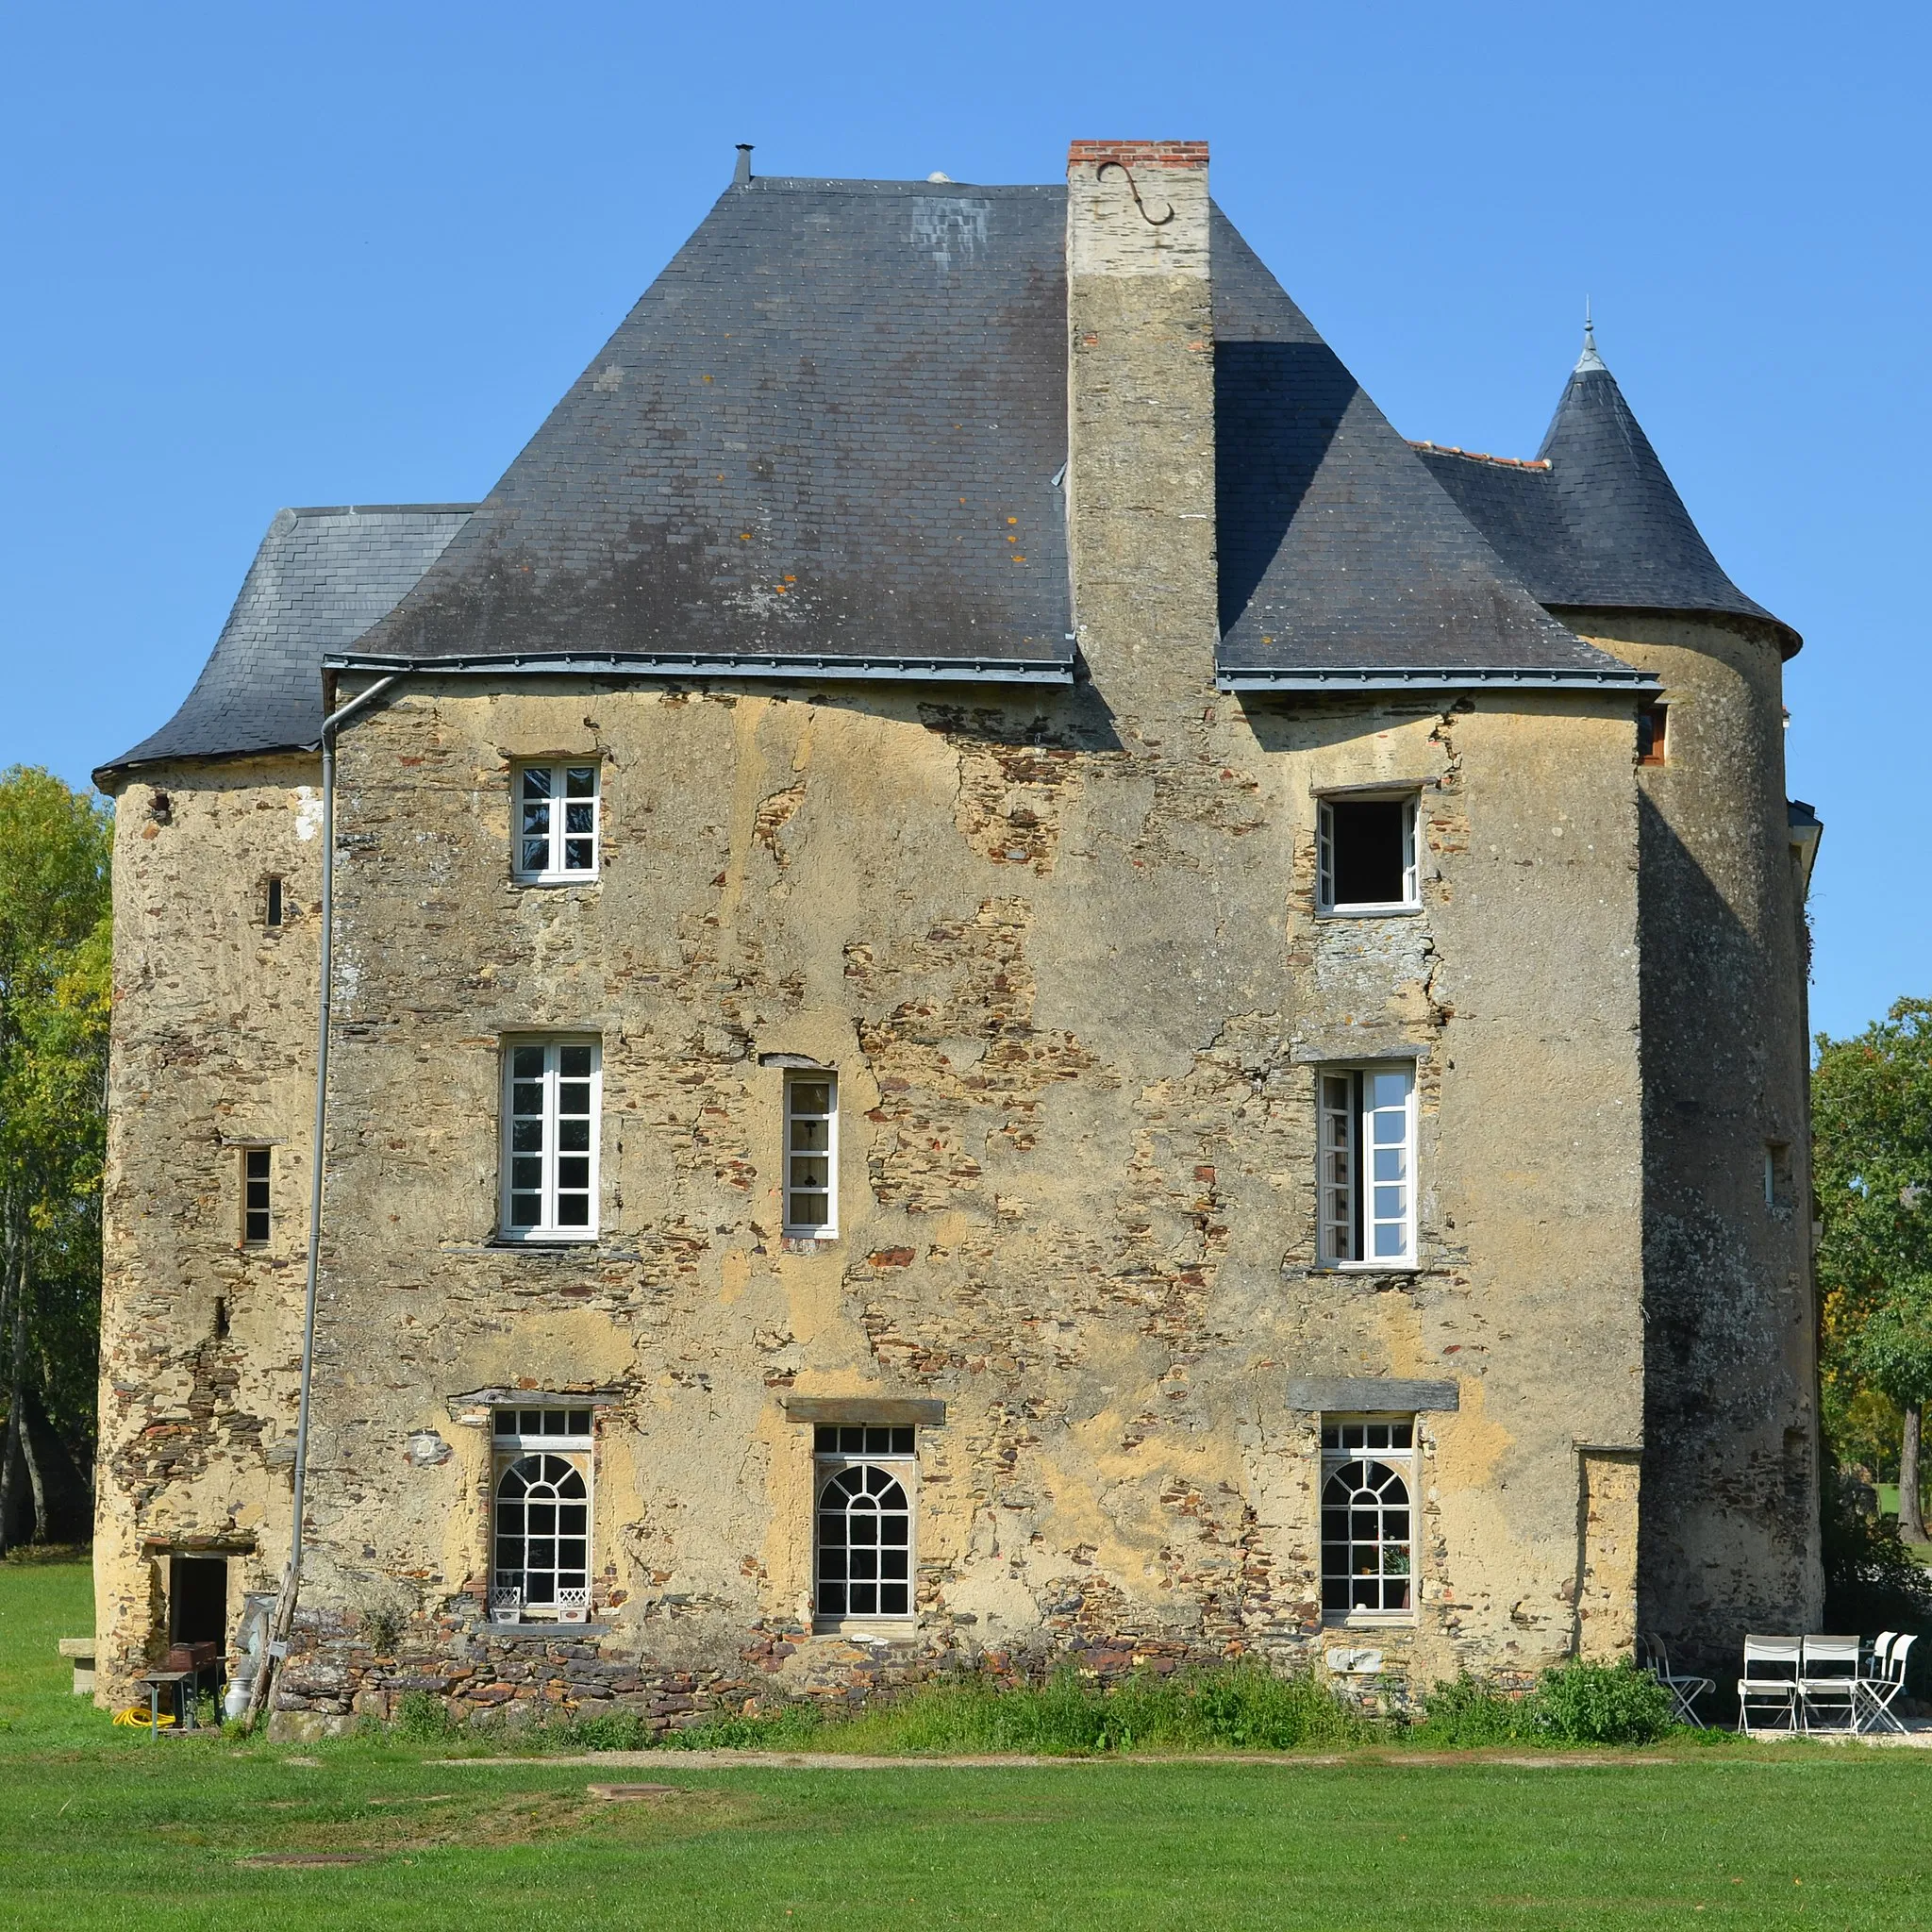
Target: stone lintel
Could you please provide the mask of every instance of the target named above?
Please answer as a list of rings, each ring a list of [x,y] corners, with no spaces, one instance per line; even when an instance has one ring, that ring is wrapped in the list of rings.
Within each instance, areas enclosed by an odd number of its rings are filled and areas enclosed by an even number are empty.
[[[144,1533],[141,1547],[148,1556],[166,1555],[221,1557],[252,1554],[258,1547],[255,1536],[245,1532],[206,1534],[175,1533],[157,1530]]]
[[[1333,1413],[1394,1413],[1457,1410],[1459,1407],[1459,1385],[1453,1381],[1418,1380],[1383,1377],[1291,1379],[1288,1385],[1288,1403],[1291,1409]]]
[[[941,1400],[888,1397],[786,1395],[780,1401],[788,1421],[806,1424],[939,1426],[945,1422],[946,1405]]]
[[[614,1406],[624,1399],[622,1392],[607,1389],[588,1391],[560,1391],[504,1387],[487,1388],[447,1397],[446,1404],[451,1420],[461,1423],[476,1409],[499,1407],[598,1407]]]

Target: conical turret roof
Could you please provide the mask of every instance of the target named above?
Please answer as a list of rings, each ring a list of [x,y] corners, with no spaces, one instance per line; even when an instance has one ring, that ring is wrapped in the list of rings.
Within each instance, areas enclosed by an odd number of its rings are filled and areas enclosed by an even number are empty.
[[[1706,612],[1753,619],[1777,626],[1788,657],[1800,646],[1796,633],[1737,587],[1715,559],[1587,328],[1585,344],[1533,464],[1514,464],[1424,445],[1422,454],[1440,482],[1546,608]]]

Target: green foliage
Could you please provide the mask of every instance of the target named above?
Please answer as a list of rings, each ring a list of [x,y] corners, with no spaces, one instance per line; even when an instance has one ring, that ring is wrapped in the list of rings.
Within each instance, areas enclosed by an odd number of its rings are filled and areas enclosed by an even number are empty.
[[[1674,1729],[1673,1704],[1669,1692],[1651,1674],[1626,1658],[1610,1664],[1575,1660],[1545,1672],[1533,1696],[1533,1721],[1540,1735],[1555,1741],[1576,1744],[1642,1744],[1657,1740]]]
[[[1412,1741],[1450,1748],[1477,1748],[1521,1741],[1535,1736],[1531,1699],[1508,1693],[1466,1673],[1454,1681],[1438,1682],[1424,1701],[1423,1720],[1410,1725],[1407,1735]]]
[[[429,1691],[410,1690],[397,1701],[389,1728],[396,1738],[414,1742],[441,1742],[460,1736],[460,1728],[441,1698]]]
[[[75,1462],[85,1468],[92,1458],[100,1262],[99,1191],[105,1143],[104,1091],[110,992],[109,860],[111,816],[103,800],[73,791],[45,771],[16,766],[0,774],[0,1403],[9,1402],[17,1378],[35,1395]]]
[[[1639,1745],[1658,1740],[1674,1729],[1670,1693],[1646,1671],[1624,1659],[1612,1663],[1574,1660],[1545,1672],[1533,1691],[1514,1695],[1467,1674],[1452,1682],[1438,1683],[1424,1702],[1424,1717],[1408,1731],[1410,1740],[1450,1748],[1475,1748],[1519,1742]]]
[[[1884,1629],[1921,1631],[1932,1629],[1932,1578],[1904,1546],[1894,1520],[1863,1516],[1853,1507],[1849,1487],[1829,1463],[1822,1475],[1821,1546],[1825,1583],[1824,1624],[1828,1629],[1869,1632]],[[1924,1665],[1911,1674],[1916,1686]],[[1923,1641],[1914,1650],[1932,1649]]]

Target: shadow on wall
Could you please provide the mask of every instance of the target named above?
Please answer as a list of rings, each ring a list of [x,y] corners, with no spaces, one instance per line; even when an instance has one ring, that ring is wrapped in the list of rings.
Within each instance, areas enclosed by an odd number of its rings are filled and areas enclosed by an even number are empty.
[[[1645,1446],[1640,1538],[1641,1621],[1690,1654],[1735,1659],[1734,1626],[1740,1618],[1787,1618],[1816,1525],[1815,1474],[1808,1428],[1775,1428],[1789,1346],[1786,1283],[1773,1276],[1773,1245],[1788,1248],[1795,1202],[1766,1208],[1762,1188],[1763,1099],[1780,1031],[1765,952],[1649,797],[1639,796],[1641,996],[1644,1092]]]

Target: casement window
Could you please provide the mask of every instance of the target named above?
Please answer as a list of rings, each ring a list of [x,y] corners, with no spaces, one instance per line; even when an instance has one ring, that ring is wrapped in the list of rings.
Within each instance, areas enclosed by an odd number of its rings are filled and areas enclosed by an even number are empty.
[[[266,1146],[242,1147],[240,1152],[242,1190],[242,1243],[248,1247],[265,1246],[270,1241],[272,1227],[271,1200],[271,1175],[272,1149]]]
[[[1415,1261],[1415,1076],[1413,1064],[1381,1064],[1363,1067],[1324,1067],[1316,1072],[1319,1123],[1318,1182],[1319,1257],[1324,1265],[1406,1268]]]
[[[1668,761],[1668,707],[1661,703],[1640,705],[1637,715],[1637,758],[1640,765],[1660,765]]]
[[[601,1053],[597,1042],[577,1041],[511,1042],[504,1052],[504,1074],[501,1236],[510,1241],[592,1240],[597,1232]]]
[[[815,1434],[815,1518],[814,1613],[821,1623],[910,1618],[913,1612],[915,1428],[904,1425],[818,1425]]]
[[[784,1234],[796,1238],[827,1239],[837,1233],[837,1190],[838,1090],[836,1074],[818,1070],[797,1070],[786,1074],[784,1091],[785,1174],[783,1217]]]
[[[1324,1618],[1335,1621],[1408,1621],[1414,1612],[1412,1496],[1416,1488],[1414,1416],[1324,1417],[1322,1431],[1323,1481],[1321,1509],[1322,1589]]]
[[[593,879],[598,873],[600,826],[600,767],[596,762],[520,766],[514,774],[516,827],[513,873],[519,882],[558,883]]]
[[[546,1406],[540,1408],[499,1408],[494,1412],[491,1612],[494,1621],[515,1622],[530,1616],[577,1623],[587,1620],[590,1601],[592,1410]]]
[[[1318,803],[1318,910],[1325,914],[1366,915],[1417,910],[1421,906],[1417,859],[1417,793],[1324,798]]]

